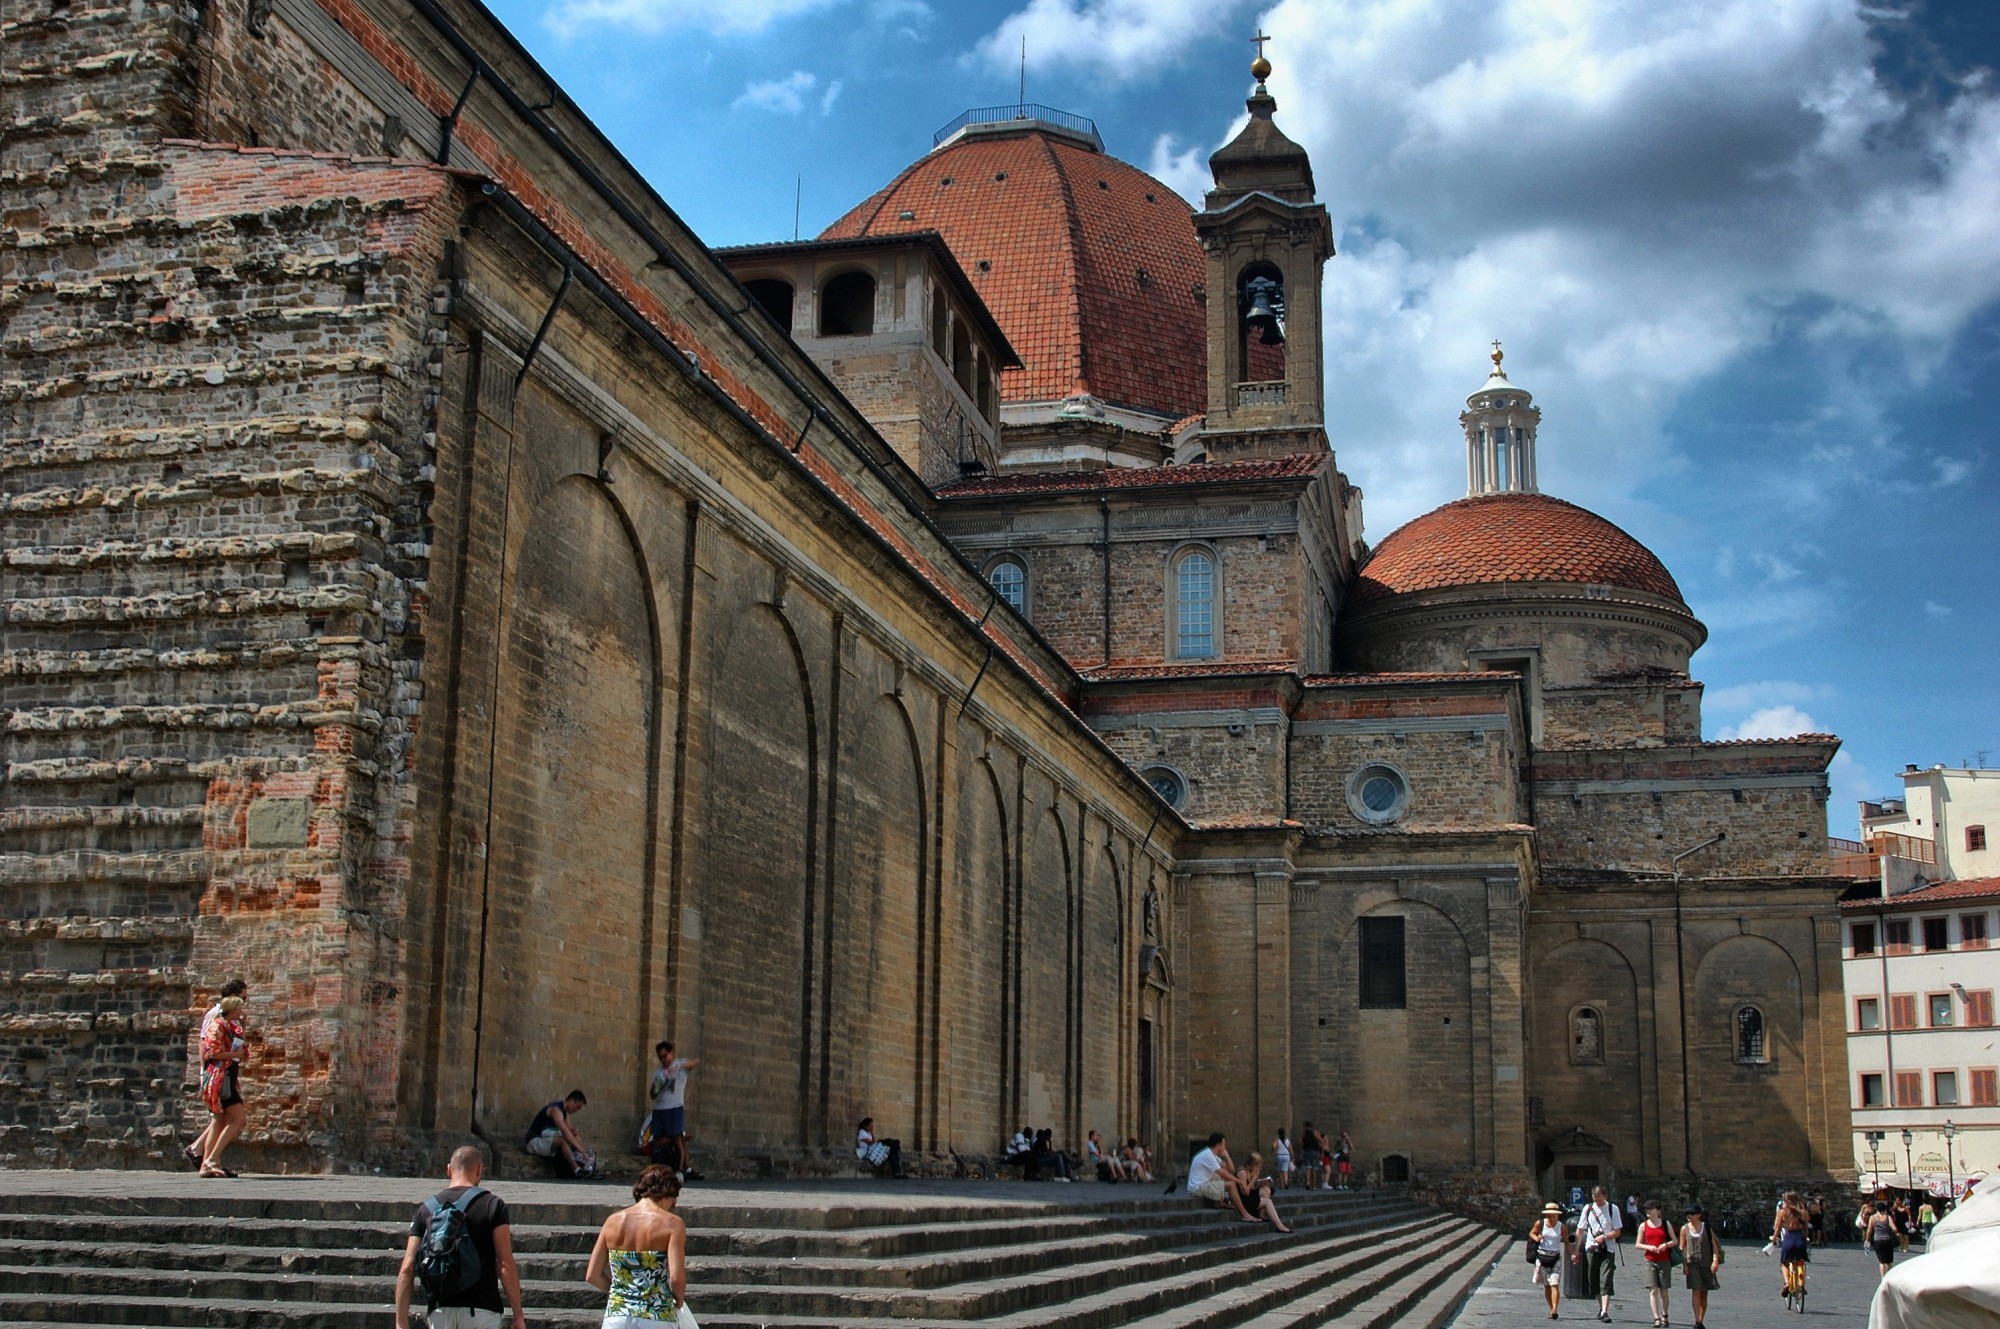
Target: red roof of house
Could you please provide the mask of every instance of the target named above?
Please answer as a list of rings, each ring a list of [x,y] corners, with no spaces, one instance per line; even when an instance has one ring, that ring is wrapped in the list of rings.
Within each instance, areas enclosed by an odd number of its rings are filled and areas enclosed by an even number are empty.
[[[1925,887],[1888,897],[1869,897],[1841,901],[1841,909],[1870,911],[1921,910],[1942,902],[1976,899],[2000,899],[2000,877],[1986,877],[1934,883]]]
[[[1080,394],[1177,419],[1204,408],[1206,395],[1206,317],[1198,294],[1205,280],[1205,263],[1191,224],[1193,210],[1172,189],[1128,164],[1061,135],[1026,128],[1018,132],[971,134],[930,152],[821,233],[823,240],[934,229],[941,234],[1025,364],[1001,375],[1003,401],[1053,401]]]
[[[941,498],[960,498],[1123,489],[1202,487],[1292,479],[1309,479],[1331,463],[1331,454],[1322,452],[1218,463],[1203,462],[1155,466],[1004,474],[949,483],[937,491]]]
[[[1524,582],[1555,582],[1611,586],[1658,595],[1680,602],[1682,597],[1672,576],[1654,554],[1611,522],[1571,503],[1542,494],[1513,493],[1473,497],[1453,502],[1414,519],[1385,538],[1360,571],[1349,595],[1352,604],[1403,593],[1458,586]]]

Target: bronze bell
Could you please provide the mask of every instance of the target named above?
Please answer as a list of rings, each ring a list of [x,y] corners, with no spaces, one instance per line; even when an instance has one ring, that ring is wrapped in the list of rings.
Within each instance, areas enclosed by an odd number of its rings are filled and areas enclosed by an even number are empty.
[[[1261,345],[1281,345],[1285,339],[1280,322],[1280,317],[1271,300],[1271,283],[1263,279],[1251,282],[1251,305],[1245,315],[1245,322],[1249,328],[1258,332]]]

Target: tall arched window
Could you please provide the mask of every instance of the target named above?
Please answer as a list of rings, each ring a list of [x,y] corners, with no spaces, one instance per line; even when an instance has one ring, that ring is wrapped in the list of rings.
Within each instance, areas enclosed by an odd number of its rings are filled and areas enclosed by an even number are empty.
[[[852,271],[833,277],[821,290],[819,301],[819,332],[821,336],[865,335],[872,333],[877,281],[868,272]]]
[[[1768,1061],[1765,1019],[1761,1009],[1753,1005],[1738,1007],[1735,1016],[1736,1061],[1746,1063],[1762,1063]]]
[[[1205,549],[1195,548],[1182,552],[1173,563],[1170,581],[1173,594],[1173,655],[1180,659],[1206,659],[1217,655],[1216,566],[1212,555]]]
[[[1017,613],[1026,616],[1028,604],[1025,567],[1015,558],[1007,557],[994,562],[988,569],[988,579],[999,594]]]

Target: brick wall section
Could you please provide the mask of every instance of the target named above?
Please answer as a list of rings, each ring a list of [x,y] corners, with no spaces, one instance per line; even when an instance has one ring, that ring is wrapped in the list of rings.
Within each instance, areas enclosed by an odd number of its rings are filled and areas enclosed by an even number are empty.
[[[29,173],[8,215],[19,283],[7,315],[9,761],[6,785],[10,877],[39,887],[16,907],[79,914],[108,936],[143,935],[161,911],[193,920],[186,946],[136,970],[119,945],[17,973],[18,1052],[42,1051],[51,1087],[27,1088],[0,1152],[48,1161],[157,1158],[181,1115],[185,1033],[206,989],[239,972],[253,982],[251,1080],[262,1086],[245,1142],[266,1154],[329,1139],[337,1115],[360,1112],[374,1083],[358,1070],[380,929],[396,912],[369,873],[375,833],[388,820],[400,732],[396,639],[410,624],[422,562],[408,559],[417,512],[402,483],[423,465],[425,322],[443,229],[432,209],[454,186],[431,169],[117,139],[98,143],[121,154],[91,171]]]

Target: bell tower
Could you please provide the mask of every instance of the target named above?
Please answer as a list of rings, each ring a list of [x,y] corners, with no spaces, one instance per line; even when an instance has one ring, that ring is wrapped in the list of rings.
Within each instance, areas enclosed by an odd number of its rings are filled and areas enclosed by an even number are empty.
[[[1321,293],[1324,263],[1334,254],[1330,218],[1317,199],[1307,152],[1274,125],[1275,100],[1265,86],[1272,65],[1262,54],[1263,34],[1252,70],[1257,85],[1246,103],[1251,118],[1243,130],[1209,159],[1215,185],[1193,222],[1206,257],[1208,385],[1203,441],[1214,459],[1325,450]]]
[[[1487,382],[1467,398],[1467,409],[1459,416],[1467,442],[1467,497],[1510,492],[1537,493],[1535,445],[1541,412],[1532,405],[1531,393],[1510,383],[1502,366],[1503,354],[1499,340],[1494,340],[1491,356],[1493,367]]]

